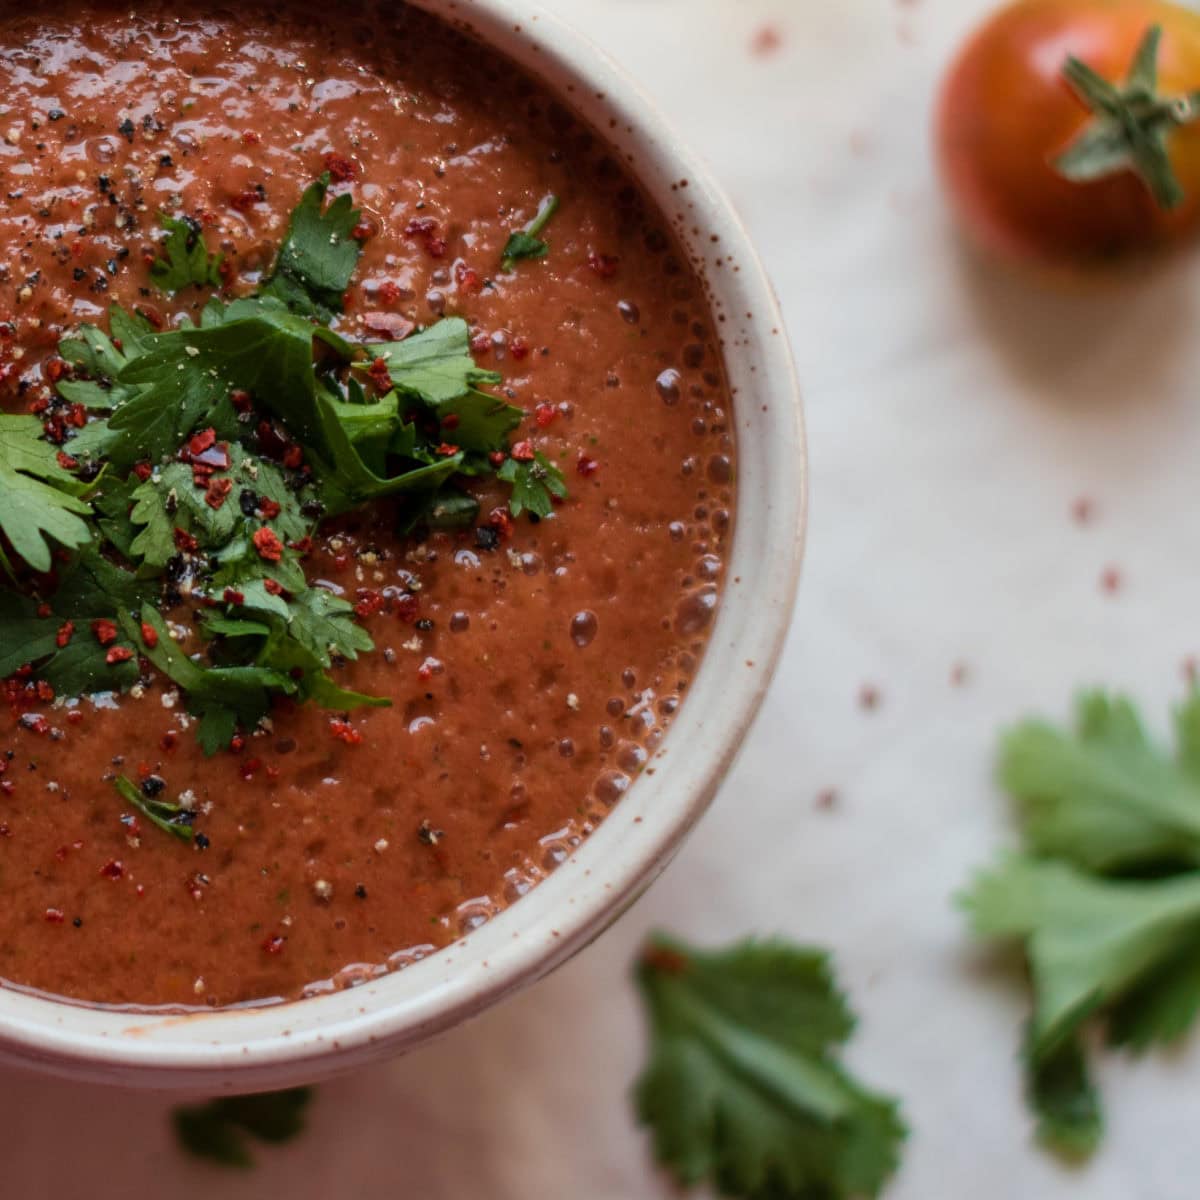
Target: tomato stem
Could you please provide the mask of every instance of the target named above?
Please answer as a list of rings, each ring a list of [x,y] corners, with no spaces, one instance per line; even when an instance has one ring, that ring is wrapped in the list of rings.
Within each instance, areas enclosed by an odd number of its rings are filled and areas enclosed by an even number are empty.
[[[1168,145],[1171,132],[1200,118],[1200,90],[1176,97],[1162,97],[1157,92],[1157,63],[1162,31],[1160,25],[1151,25],[1142,37],[1123,86],[1111,83],[1075,56],[1067,57],[1062,73],[1080,100],[1095,116],[1053,164],[1059,173],[1073,182],[1091,182],[1129,169],[1141,178],[1158,204],[1167,211],[1177,208],[1185,196],[1171,164]]]

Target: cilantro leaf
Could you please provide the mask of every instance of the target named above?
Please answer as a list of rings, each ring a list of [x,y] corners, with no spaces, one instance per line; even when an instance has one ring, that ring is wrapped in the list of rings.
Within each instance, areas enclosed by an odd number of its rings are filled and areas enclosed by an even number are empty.
[[[324,201],[331,181],[327,172],[307,188],[291,217],[287,233],[271,272],[260,291],[261,296],[278,299],[295,313],[328,321],[343,310],[343,299],[361,253],[361,246],[352,236],[361,216],[348,194],[340,195],[325,208]]]
[[[368,354],[384,359],[393,385],[401,394],[420,400],[436,411],[465,395],[476,385],[500,383],[502,378],[498,373],[478,368],[470,352],[469,326],[461,317],[447,317],[399,342],[373,344],[368,347]],[[370,364],[360,363],[356,368],[365,371]]]
[[[127,614],[121,614],[121,625],[126,635],[155,667],[180,687],[185,694],[189,711],[200,719],[198,736],[206,753],[211,755],[227,745],[237,726],[250,730],[270,711],[272,694],[294,695],[298,684],[287,675],[261,666],[205,667],[185,655],[174,643],[165,621],[151,605],[143,604],[140,615],[140,624]],[[145,639],[142,629],[148,626],[155,634],[153,646]]]
[[[0,677],[7,677],[26,663],[36,666],[38,678],[45,680],[62,697],[118,690],[131,684],[137,677],[137,661],[107,662],[107,651],[113,645],[130,649],[130,642],[119,638],[107,648],[93,634],[89,626],[94,619],[115,619],[118,612],[140,604],[148,589],[131,574],[113,565],[89,545],[62,573],[57,590],[47,598],[50,616],[39,615],[39,601],[8,589],[0,589]],[[69,621],[74,629],[64,630]]]
[[[304,1131],[305,1112],[312,1098],[312,1089],[304,1087],[255,1095],[222,1097],[201,1105],[179,1107],[173,1111],[173,1119],[176,1135],[183,1149],[193,1155],[227,1167],[247,1168],[253,1166],[253,1159],[246,1143],[248,1135],[268,1143],[281,1144],[291,1140]]]
[[[36,571],[47,572],[51,565],[51,540],[69,548],[79,548],[91,541],[92,533],[82,517],[91,513],[90,505],[79,497],[87,487],[57,463],[55,448],[43,439],[41,422],[31,415],[0,415],[0,530],[7,538],[16,554]],[[8,559],[0,549],[0,561],[8,569]]]
[[[497,472],[498,478],[513,485],[509,505],[512,515],[517,518],[526,510],[540,518],[548,516],[553,510],[552,497],[564,498],[568,495],[562,471],[540,452],[536,451],[532,460],[520,461],[514,458],[508,458]]]
[[[1019,818],[1027,845],[1036,853],[1053,855],[1090,870],[1106,872],[1173,861],[1200,865],[1200,757],[1193,748],[1200,742],[1200,692],[1190,696],[1175,717],[1182,753],[1174,762],[1147,739],[1130,701],[1090,692],[1079,699],[1075,733],[1066,733],[1040,721],[1025,722],[1003,738],[998,775],[1004,787],[1017,798]]]
[[[1107,879],[1088,876],[1067,863],[1013,855],[979,878],[964,899],[974,931],[981,936],[1019,940],[1028,959],[1035,998],[1027,1051],[1031,1094],[1042,1117],[1042,1138],[1053,1147],[1073,1156],[1093,1147],[1099,1135],[1099,1108],[1082,1064],[1076,1063],[1078,1035],[1086,1019],[1103,1010],[1117,1014],[1109,1039],[1138,1048],[1177,1037],[1192,1019],[1200,1000],[1200,985],[1192,965],[1200,936],[1200,873],[1191,872],[1159,879]]]
[[[894,1102],[867,1091],[850,1077],[833,1054],[853,1028],[853,1020],[833,980],[827,955],[778,942],[742,942],[725,951],[703,952],[657,934],[643,951],[636,976],[647,1010],[651,1033],[651,1060],[634,1088],[638,1118],[653,1129],[657,1157],[685,1187],[709,1178],[722,1193],[765,1200],[803,1200],[877,1195],[895,1169],[905,1130]]]
[[[506,272],[512,271],[517,260],[534,259],[545,257],[549,250],[548,243],[538,237],[559,207],[559,199],[551,193],[543,199],[534,218],[521,230],[511,233],[506,243],[501,260],[501,269]]]
[[[222,256],[218,253],[210,254],[204,240],[200,223],[191,217],[176,218],[164,213],[160,215],[160,223],[167,234],[160,245],[165,257],[156,257],[150,268],[151,279],[161,290],[175,292],[190,286],[219,286],[221,282],[220,267]]]

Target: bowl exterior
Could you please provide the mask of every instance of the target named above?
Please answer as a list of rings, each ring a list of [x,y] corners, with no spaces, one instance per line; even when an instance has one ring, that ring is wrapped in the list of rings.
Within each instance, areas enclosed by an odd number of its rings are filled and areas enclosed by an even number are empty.
[[[760,704],[784,645],[799,573],[806,516],[806,458],[797,386],[776,300],[737,217],[701,162],[686,150],[636,86],[589,41],[525,0],[412,0],[496,48],[539,78],[614,144],[673,225],[703,282],[719,329],[733,394],[738,444],[737,514],[723,602],[691,694],[648,770],[574,856],[520,902],[462,940],[421,962],[350,990],[291,1004],[191,1014],[136,1014],[67,1004],[0,988],[0,1061],[76,1079],[183,1092],[253,1091],[312,1081],[415,1047],[544,975],[592,940],[650,884],[709,805]]]

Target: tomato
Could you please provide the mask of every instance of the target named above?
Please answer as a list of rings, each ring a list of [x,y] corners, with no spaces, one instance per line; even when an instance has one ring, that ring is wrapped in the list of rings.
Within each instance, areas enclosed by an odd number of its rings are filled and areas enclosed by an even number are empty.
[[[997,13],[969,40],[950,69],[942,89],[936,120],[937,151],[946,188],[962,225],[985,248],[1006,256],[1056,263],[1077,263],[1109,258],[1181,237],[1200,224],[1200,107],[1186,97],[1200,87],[1200,14],[1160,0],[1020,0]],[[1123,116],[1138,122],[1159,122],[1139,144],[1139,153],[1157,156],[1159,201],[1146,182],[1148,173],[1126,162],[1092,163],[1101,177],[1080,181],[1065,178],[1054,163],[1096,123],[1096,115],[1063,73],[1067,56],[1074,56],[1122,90]],[[1157,90],[1132,88],[1131,68],[1155,27],[1162,28],[1157,50]],[[1177,194],[1163,196],[1163,173],[1178,182]],[[1121,130],[1119,120],[1108,120],[1108,134]],[[1173,109],[1156,102],[1184,97]]]

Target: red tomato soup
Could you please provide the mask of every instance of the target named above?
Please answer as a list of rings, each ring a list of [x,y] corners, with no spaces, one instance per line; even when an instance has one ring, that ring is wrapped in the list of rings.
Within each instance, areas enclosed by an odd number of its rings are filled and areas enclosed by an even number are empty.
[[[63,597],[79,548],[50,529],[51,568],[30,567],[0,512],[8,564],[0,650],[9,653],[0,801],[0,978],[12,985],[90,1003],[214,1007],[314,994],[408,965],[488,921],[566,859],[649,763],[693,679],[719,598],[732,521],[734,452],[729,393],[703,287],[657,211],[600,136],[505,59],[403,4],[342,10],[294,5],[115,9],[67,5],[3,18],[0,55],[0,393],[6,414],[34,414],[62,472],[110,502],[115,527],[141,531],[131,489],[182,468],[187,479],[161,500],[168,559],[155,566],[93,511],[93,552],[131,581],[103,619],[91,599],[71,611]],[[355,401],[399,412],[387,436],[425,439],[407,467],[461,465],[444,479],[462,515],[436,522],[418,491],[387,494],[320,521],[320,502],[296,509],[315,521],[309,536],[272,532],[278,505],[229,475],[236,442],[300,496],[322,473],[290,418],[259,404],[280,380],[266,377],[179,424],[177,442],[120,466],[76,452],[106,415],[118,427],[117,372],[59,346],[80,327],[110,333],[110,304],[136,314],[141,338],[200,320],[204,305],[258,294],[270,278],[302,192],[322,176],[358,210],[352,232],[326,241],[362,247],[349,285],[322,316],[298,309],[354,345],[319,338],[304,388],[318,375],[343,388],[336,411]],[[270,657],[269,616],[243,621],[246,594],[211,584],[218,550],[197,566],[198,538],[225,515],[249,540],[249,562],[265,569],[293,553],[310,591],[346,600],[342,622],[368,634],[374,649],[331,653],[325,678],[338,688],[391,701],[385,708],[306,696],[304,669]],[[480,389],[518,411],[500,449],[468,454],[468,417],[413,401],[367,344],[408,344],[463,319]],[[260,719],[229,716],[223,743],[207,754],[197,735],[204,709],[236,694],[190,681],[225,660],[244,674],[269,659],[275,681]],[[560,490],[531,518],[510,478],[544,460],[562,474]],[[152,264],[171,263],[160,215],[169,215],[198,278],[177,289]],[[71,688],[66,653],[89,654],[121,684]],[[514,262],[502,258],[551,195],[559,205]],[[282,613],[299,586],[261,579]],[[208,352],[189,345],[171,370],[200,369]],[[0,468],[1,508],[27,497]],[[149,587],[161,627],[125,594]],[[146,349],[129,334],[112,352],[131,360]],[[169,642],[177,665],[160,669]]]

